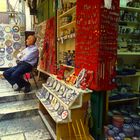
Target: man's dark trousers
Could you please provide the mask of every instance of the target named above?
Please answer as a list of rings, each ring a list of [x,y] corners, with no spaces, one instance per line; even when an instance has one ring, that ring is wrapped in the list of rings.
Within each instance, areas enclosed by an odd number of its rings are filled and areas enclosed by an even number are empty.
[[[24,81],[23,75],[26,73],[31,71],[32,69],[32,65],[29,64],[23,61],[20,62],[15,66],[4,71],[3,76],[4,74],[5,80],[6,78],[8,82],[13,86],[15,84],[17,84],[19,88],[25,87],[29,85],[29,84],[25,79]]]

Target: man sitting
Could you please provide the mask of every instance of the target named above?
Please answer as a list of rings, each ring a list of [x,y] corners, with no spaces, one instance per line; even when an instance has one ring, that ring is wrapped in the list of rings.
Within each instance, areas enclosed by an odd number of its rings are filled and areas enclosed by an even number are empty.
[[[24,86],[24,92],[26,93],[31,91],[31,87],[30,83],[26,81],[23,77],[24,74],[30,72],[32,69],[36,64],[38,60],[39,54],[39,52],[37,46],[35,45],[36,39],[34,35],[31,35],[27,37],[26,43],[27,47],[24,49],[17,55],[18,61],[17,65],[8,69],[4,71],[3,75],[5,78],[12,86],[12,88],[14,84],[17,84],[18,85],[18,89],[17,87],[16,91],[20,91]]]

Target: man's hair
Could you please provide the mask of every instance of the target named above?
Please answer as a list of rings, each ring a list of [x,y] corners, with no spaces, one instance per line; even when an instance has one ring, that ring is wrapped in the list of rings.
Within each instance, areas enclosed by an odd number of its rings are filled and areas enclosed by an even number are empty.
[[[35,44],[37,39],[35,35],[31,35],[34,37],[34,41],[33,44]]]

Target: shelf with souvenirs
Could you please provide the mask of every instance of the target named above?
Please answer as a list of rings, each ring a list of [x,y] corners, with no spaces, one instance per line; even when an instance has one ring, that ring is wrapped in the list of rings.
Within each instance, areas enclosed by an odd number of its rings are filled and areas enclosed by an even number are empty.
[[[117,70],[117,77],[116,75],[117,88],[111,92],[110,97],[110,104],[128,103],[129,101],[133,103],[136,101],[139,101],[140,85],[140,74],[139,70],[140,68],[139,64],[140,58],[139,59],[140,53],[140,43],[138,37],[140,34],[139,22],[140,12],[140,8],[138,7],[131,7],[135,5],[136,1],[131,1],[133,2],[129,2],[125,3],[125,6],[121,6],[120,9],[120,16],[119,27],[118,46],[118,51]],[[122,3],[124,3],[124,1],[119,1]]]
[[[42,118],[43,119],[45,120],[47,127],[49,127],[51,132],[53,128],[56,130],[53,130],[54,139],[66,138],[70,138],[72,135],[72,139],[76,139],[76,135],[73,128],[77,126],[74,123],[74,121],[80,121],[80,125],[83,125],[83,127],[81,127],[79,131],[82,131],[86,133],[84,134],[81,133],[81,137],[88,138],[90,137],[88,130],[88,125],[84,125],[84,115],[85,111],[89,108],[90,101],[89,103],[90,98],[90,94],[92,91],[88,89],[83,90],[67,83],[64,81],[59,79],[55,76],[50,74],[50,75],[47,80],[42,86],[41,90],[36,93],[37,96],[39,100],[40,111],[39,111]],[[61,133],[60,132],[68,126],[70,127],[69,132]],[[51,122],[50,122],[43,118],[47,118],[47,117],[51,118]],[[48,123],[53,123],[54,125],[52,129],[51,124]]]
[[[71,1],[68,0],[66,3],[66,1],[62,3],[62,8],[58,9],[57,14],[57,62],[58,66],[60,65],[64,65],[69,67],[70,66],[74,67],[75,51],[75,34],[76,16],[76,1],[71,2]]]
[[[118,40],[119,48],[118,55],[130,55],[132,52],[132,55],[140,55],[140,46],[139,48],[140,44],[139,39],[140,30],[139,26],[140,14],[140,8],[130,7],[126,6],[128,7],[120,7],[120,14],[119,31],[119,36]]]

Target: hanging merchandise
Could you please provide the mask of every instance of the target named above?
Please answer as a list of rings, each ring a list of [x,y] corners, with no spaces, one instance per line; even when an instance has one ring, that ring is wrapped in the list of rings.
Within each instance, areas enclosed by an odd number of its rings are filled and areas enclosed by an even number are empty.
[[[112,5],[112,0],[104,0],[104,7],[108,9],[111,9]]]
[[[55,53],[56,55],[55,51],[56,53],[55,46],[55,19],[53,16],[52,18],[47,20],[46,26],[46,30],[44,42],[43,49],[45,60],[43,60],[45,63],[45,70],[50,73],[52,74],[56,74],[56,58]]]
[[[88,82],[90,83],[89,88],[97,91],[102,90],[108,90],[113,89],[116,85],[114,80],[116,75],[115,71],[115,67],[117,58],[117,41],[116,39],[118,35],[118,30],[119,8],[119,1],[117,0],[112,0],[112,2],[109,0],[107,4],[108,8],[113,7],[110,9],[106,9],[104,3],[105,5],[104,0],[97,0],[93,1],[89,0],[77,0],[76,17],[76,39],[75,60],[75,71],[77,76],[84,67],[87,71],[91,71],[91,75],[89,79],[92,79],[92,82]]]
[[[21,38],[19,30],[19,26],[18,25],[2,24],[0,26],[0,57],[4,59],[1,59],[1,63],[0,67],[5,68],[11,67],[15,65],[16,65],[16,57],[18,53],[20,48],[24,46],[22,45],[26,43],[25,42],[21,42],[22,40],[26,40],[25,39],[23,35],[22,38]]]

